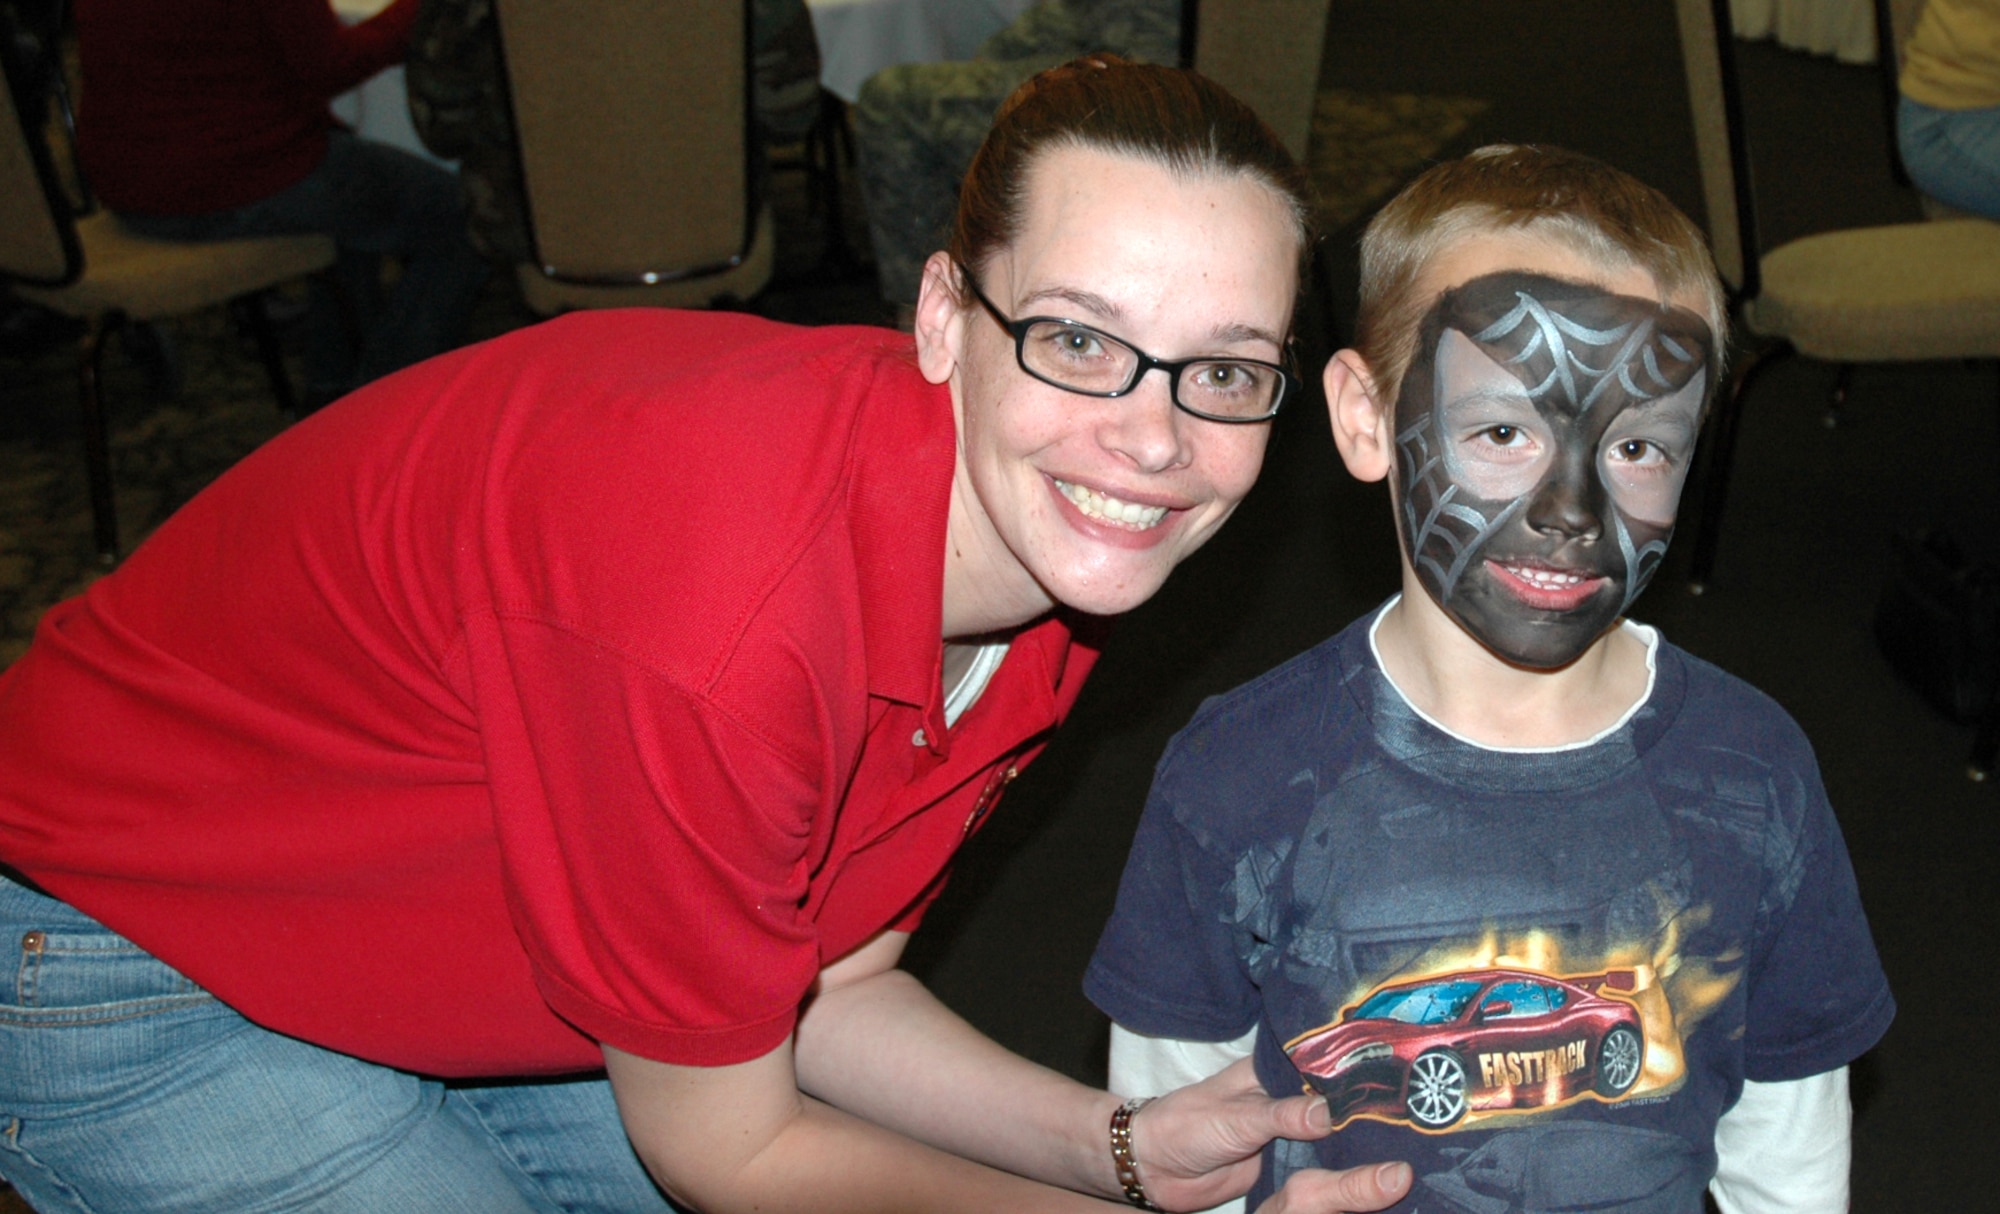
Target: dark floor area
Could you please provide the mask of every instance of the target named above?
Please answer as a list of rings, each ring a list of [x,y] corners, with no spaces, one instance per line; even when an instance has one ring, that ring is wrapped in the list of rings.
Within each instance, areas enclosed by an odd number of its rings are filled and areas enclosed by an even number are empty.
[[[1886,1040],[1857,1067],[1854,1208],[1863,1212],[1978,1210],[1984,1133],[2000,1125],[1976,1088],[2000,1068],[2000,1035],[1980,1028],[2000,996],[2000,950],[1979,933],[2000,928],[2000,882],[1980,875],[2000,851],[2000,788],[1965,778],[1971,730],[1945,720],[1896,679],[1871,640],[1870,621],[1898,528],[1945,525],[1979,555],[2000,558],[2000,378],[1991,364],[1861,367],[1840,428],[1820,421],[1833,368],[1796,359],[1761,380],[1743,426],[1734,491],[1713,584],[1700,598],[1685,591],[1686,535],[1634,613],[1679,644],[1764,688],[1798,718],[1817,749],[1901,1011]],[[1329,635],[1394,589],[1397,551],[1382,490],[1349,482],[1332,453],[1316,379],[1353,299],[1356,224],[1325,235],[1335,315],[1312,303],[1302,312],[1301,353],[1316,391],[1281,419],[1264,477],[1234,522],[1118,631],[1072,721],[965,854],[955,880],[915,943],[910,961],[946,1001],[1005,1044],[1066,1074],[1101,1083],[1107,1026],[1080,994],[1079,979],[1107,912],[1156,756],[1199,703]],[[1670,0],[1338,0],[1327,23],[1326,87],[1483,99],[1488,105],[1446,151],[1502,140],[1558,143],[1608,160],[1659,186],[1697,218],[1703,208]],[[1876,70],[1753,43],[1740,49],[1767,246],[1820,229],[1918,218],[1916,198],[1892,182]],[[888,319],[868,280],[821,260],[821,217],[794,206],[781,238],[781,277],[756,308],[801,324]],[[493,332],[530,319],[500,290],[480,319]],[[864,231],[849,211],[850,240],[865,253]]]

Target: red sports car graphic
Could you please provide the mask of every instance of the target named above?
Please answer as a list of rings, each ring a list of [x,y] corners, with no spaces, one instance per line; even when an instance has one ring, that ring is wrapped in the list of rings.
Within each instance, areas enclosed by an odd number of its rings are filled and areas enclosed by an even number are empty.
[[[1327,1097],[1336,1125],[1358,1116],[1406,1120],[1425,1130],[1442,1130],[1457,1123],[1469,1110],[1500,1110],[1552,1106],[1589,1094],[1612,1100],[1629,1093],[1641,1073],[1645,1038],[1637,1006],[1620,996],[1638,985],[1632,969],[1561,978],[1523,971],[1495,969],[1462,972],[1380,987],[1329,1025],[1300,1036],[1286,1046],[1287,1053],[1314,1089]]]

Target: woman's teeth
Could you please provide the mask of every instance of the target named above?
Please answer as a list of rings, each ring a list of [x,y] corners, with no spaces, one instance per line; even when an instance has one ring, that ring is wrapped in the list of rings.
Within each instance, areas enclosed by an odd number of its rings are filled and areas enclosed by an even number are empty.
[[[1060,491],[1088,517],[1139,530],[1149,529],[1162,521],[1169,511],[1165,506],[1146,506],[1107,496],[1085,487],[1058,480],[1054,481]]]

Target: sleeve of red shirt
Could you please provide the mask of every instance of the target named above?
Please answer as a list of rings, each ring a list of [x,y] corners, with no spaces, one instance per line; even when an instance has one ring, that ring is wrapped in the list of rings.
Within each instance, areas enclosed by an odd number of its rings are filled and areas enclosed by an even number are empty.
[[[397,0],[370,19],[348,27],[334,11],[329,0],[264,0],[245,7],[263,26],[293,74],[304,87],[330,99],[353,88],[388,67],[403,62],[420,0]]]
[[[781,1042],[820,966],[816,934],[799,911],[808,887],[807,859],[825,773],[801,771],[794,749],[783,754],[693,691],[632,659],[544,620],[490,618],[467,629],[511,913],[549,1005],[587,1035],[631,1053],[684,1064],[721,1065],[758,1057]],[[796,685],[811,689],[812,673],[802,669]]]

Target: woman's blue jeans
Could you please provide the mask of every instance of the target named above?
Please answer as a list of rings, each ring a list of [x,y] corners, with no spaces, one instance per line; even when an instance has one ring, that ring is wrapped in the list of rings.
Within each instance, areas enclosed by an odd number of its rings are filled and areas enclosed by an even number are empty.
[[[455,1214],[673,1211],[633,1155],[603,1076],[578,1080],[445,1084],[331,1052],[253,1025],[172,969],[72,907],[0,877],[0,942],[5,944],[6,985],[0,989],[0,1174],[42,1214],[154,1212],[257,1214],[278,1211]],[[356,991],[356,1015],[386,1014],[375,992]]]
[[[1903,162],[1914,184],[1926,194],[1957,209],[2000,220],[2000,107],[1960,110],[1940,110],[1903,97],[1898,111],[1898,143]]]

